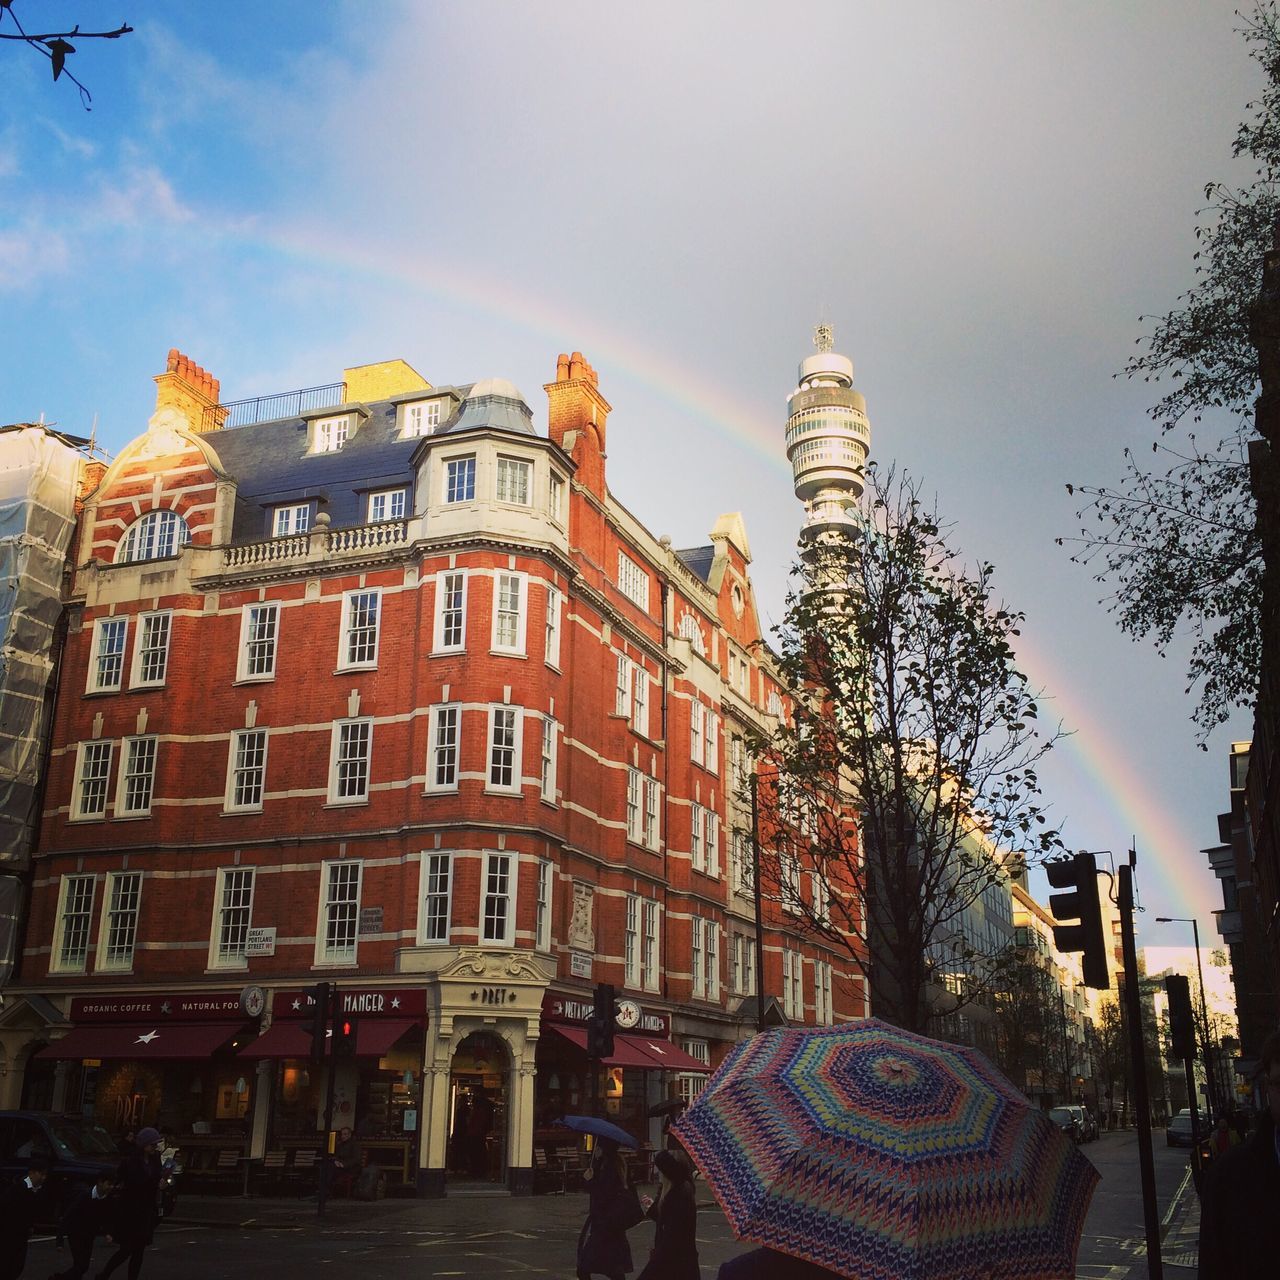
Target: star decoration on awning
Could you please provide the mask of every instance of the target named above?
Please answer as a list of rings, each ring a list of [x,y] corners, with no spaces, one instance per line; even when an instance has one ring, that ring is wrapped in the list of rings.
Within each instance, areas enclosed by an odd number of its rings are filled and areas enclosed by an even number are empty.
[[[398,996],[393,996],[390,1002],[391,1009],[398,1009],[400,1006],[400,1000]]]
[[[301,1003],[300,999],[294,999],[291,1006],[293,1010],[301,1010]]]
[[[134,1043],[139,1044],[150,1045],[158,1036],[158,1031],[153,1029],[149,1032],[138,1036]]]
[[[644,1042],[644,1048],[647,1050],[652,1052],[657,1055],[662,1056],[666,1056],[666,1051],[658,1045],[652,1042]]]

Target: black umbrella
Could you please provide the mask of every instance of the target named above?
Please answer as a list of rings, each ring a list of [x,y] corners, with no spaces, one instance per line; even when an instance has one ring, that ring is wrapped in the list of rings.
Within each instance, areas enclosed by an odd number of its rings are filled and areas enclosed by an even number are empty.
[[[658,1103],[648,1109],[647,1113],[648,1117],[669,1116],[677,1115],[689,1106],[683,1099],[675,1098]]]

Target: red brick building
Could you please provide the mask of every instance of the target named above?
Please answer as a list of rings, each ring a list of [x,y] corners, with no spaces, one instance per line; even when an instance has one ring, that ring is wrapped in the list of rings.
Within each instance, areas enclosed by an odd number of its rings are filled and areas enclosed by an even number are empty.
[[[218,382],[172,351],[148,430],[120,452],[85,505],[79,533],[36,868],[19,977],[0,1017],[0,1044],[9,1066],[0,1103],[90,1110],[110,1126],[158,1122],[198,1165],[232,1148],[253,1158],[315,1147],[326,1080],[307,1060],[305,985],[331,979],[357,1018],[358,1054],[335,1073],[336,1125],[352,1124],[371,1157],[427,1194],[444,1194],[449,1177],[487,1178],[527,1191],[552,1118],[591,1105],[583,1027],[595,982],[617,985],[625,1026],[597,1088],[618,1121],[654,1138],[646,1107],[698,1081],[755,1023],[754,925],[743,738],[783,708],[757,618],[742,520],[722,515],[707,546],[679,552],[657,540],[608,490],[605,467],[608,405],[582,356],[559,357],[544,437],[516,388],[503,380],[434,388],[401,361],[345,371],[344,383],[249,409],[219,404]],[[765,903],[764,989],[790,1021],[828,1022],[865,1014],[863,989],[840,954],[803,937],[775,904]]]

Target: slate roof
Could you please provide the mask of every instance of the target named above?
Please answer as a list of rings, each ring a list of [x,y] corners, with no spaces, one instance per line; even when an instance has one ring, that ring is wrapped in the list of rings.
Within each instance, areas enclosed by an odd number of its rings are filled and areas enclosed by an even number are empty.
[[[705,546],[674,551],[679,560],[705,584],[709,584],[709,577],[715,554],[715,545]]]
[[[285,418],[206,433],[205,437],[238,487],[231,541],[252,542],[271,536],[271,507],[294,502],[313,501],[330,516],[331,528],[348,527],[366,522],[365,496],[371,491],[412,486],[415,476],[411,460],[422,438],[400,438],[397,416],[403,397],[368,404],[369,416],[362,420],[354,407],[346,407],[355,417],[355,428],[340,451],[325,453],[309,452],[309,421],[319,416],[341,416],[341,405],[322,415]],[[462,400],[434,434],[485,426],[534,434],[529,409],[521,403],[522,414],[503,403],[497,420],[486,421],[482,410],[488,398],[482,395],[469,403],[473,387],[485,388],[483,383],[459,387],[437,386],[431,394]]]

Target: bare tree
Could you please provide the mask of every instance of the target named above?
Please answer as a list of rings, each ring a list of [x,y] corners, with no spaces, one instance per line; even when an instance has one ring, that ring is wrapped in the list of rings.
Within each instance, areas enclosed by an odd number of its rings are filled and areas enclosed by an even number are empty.
[[[26,32],[14,10],[15,0],[0,0],[0,23],[7,14],[17,33],[0,30],[0,39],[22,42],[49,59],[54,82],[64,75],[78,88],[85,110],[91,110],[91,95],[85,85],[66,68],[66,58],[77,51],[71,40],[102,39],[116,39],[132,32],[133,28],[124,23],[114,30],[96,31],[82,31],[78,24],[67,30],[52,32]]]

